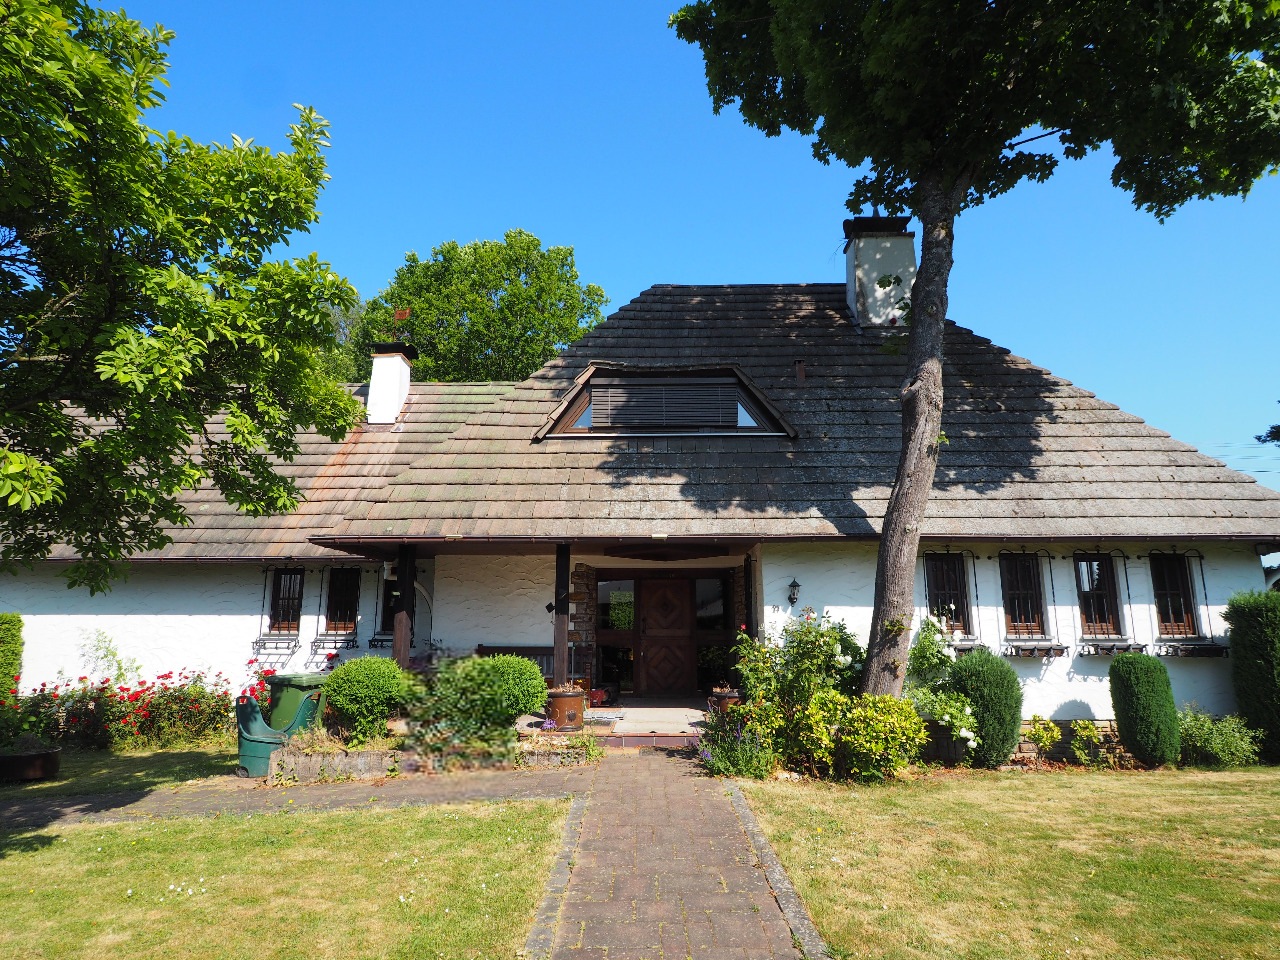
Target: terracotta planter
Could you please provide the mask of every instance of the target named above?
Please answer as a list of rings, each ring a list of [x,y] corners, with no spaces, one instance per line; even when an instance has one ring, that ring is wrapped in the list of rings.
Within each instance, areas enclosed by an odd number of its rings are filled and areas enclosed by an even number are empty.
[[[0,755],[0,780],[28,781],[56,778],[60,768],[61,747],[13,755]]]
[[[729,691],[714,693],[708,698],[708,709],[712,712],[722,713],[726,712],[728,707],[742,703],[742,698],[740,692],[736,690]]]
[[[565,731],[582,730],[586,696],[580,689],[574,691],[549,691],[546,707],[547,718],[555,723],[555,729]]]

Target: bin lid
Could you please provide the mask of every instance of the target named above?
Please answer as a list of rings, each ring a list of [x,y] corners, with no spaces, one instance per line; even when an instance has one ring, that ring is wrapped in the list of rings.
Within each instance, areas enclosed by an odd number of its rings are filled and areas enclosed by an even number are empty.
[[[282,686],[307,689],[320,687],[328,675],[327,673],[304,673],[282,674],[278,673],[265,678],[269,686]]]

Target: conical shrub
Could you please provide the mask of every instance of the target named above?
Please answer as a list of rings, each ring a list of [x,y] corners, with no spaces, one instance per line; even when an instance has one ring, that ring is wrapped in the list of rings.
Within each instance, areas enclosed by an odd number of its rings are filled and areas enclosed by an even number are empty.
[[[1012,755],[1020,739],[1021,728],[1022,690],[1016,673],[1006,661],[982,647],[959,658],[950,668],[948,685],[969,699],[973,707],[978,743],[971,753],[973,766],[993,769],[1007,762]]]
[[[1167,669],[1158,658],[1143,653],[1122,653],[1114,658],[1109,671],[1111,694],[1119,738],[1127,751],[1143,764],[1152,767],[1176,763],[1180,754],[1180,742],[1178,718]]]

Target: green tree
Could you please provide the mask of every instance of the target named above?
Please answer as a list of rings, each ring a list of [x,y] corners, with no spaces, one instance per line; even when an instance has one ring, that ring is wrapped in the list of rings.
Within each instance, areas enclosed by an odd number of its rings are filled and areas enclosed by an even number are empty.
[[[861,169],[847,203],[854,212],[872,206],[916,215],[923,230],[920,266],[912,290],[906,377],[902,389],[902,443],[896,478],[883,527],[863,693],[900,693],[909,642],[920,531],[936,468],[941,433],[943,341],[955,222],[961,211],[1007,191],[1025,179],[1043,181],[1051,175],[1061,155],[1076,159],[1108,142],[1116,157],[1112,183],[1130,192],[1136,205],[1163,219],[1188,199],[1245,193],[1280,161],[1280,81],[1274,66],[1280,45],[1280,7],[1243,0],[1049,0],[1037,3],[971,0],[702,0],[681,8],[670,21],[682,39],[700,46],[715,111],[735,103],[747,123],[773,136],[788,128],[812,137],[815,157]]]
[[[597,284],[580,285],[572,247],[542,247],[539,239],[522,230],[510,230],[500,241],[477,241],[463,245],[451,240],[433,249],[427,261],[410,252],[387,289],[367,304],[363,319],[349,338],[357,379],[368,378],[371,344],[401,338],[415,344],[421,357],[413,365],[414,379],[441,381],[523,380],[602,320],[601,307],[609,301]],[[395,320],[395,311],[409,310],[409,319]]]
[[[316,196],[327,178],[323,156],[327,123],[308,107],[289,130],[290,151],[275,152],[247,141],[205,145],[148,128],[143,114],[160,102],[171,33],[73,0],[0,0],[0,498],[0,569],[30,564],[64,543],[82,558],[68,570],[69,583],[104,589],[130,553],[166,544],[164,526],[187,521],[178,494],[207,483],[251,515],[288,510],[296,505],[297,489],[272,466],[296,453],[296,432],[311,427],[337,440],[354,421],[358,406],[339,385],[316,371],[319,358],[334,342],[330,309],[353,306],[355,290],[315,256],[271,261],[270,250],[317,219]]]

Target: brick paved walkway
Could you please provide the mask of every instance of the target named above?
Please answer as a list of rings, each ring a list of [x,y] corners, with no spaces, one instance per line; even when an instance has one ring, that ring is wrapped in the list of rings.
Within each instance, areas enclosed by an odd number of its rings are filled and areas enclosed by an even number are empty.
[[[633,754],[611,754],[604,760],[592,786],[555,937],[553,960],[670,960],[799,958],[789,928],[722,782],[700,775],[695,764],[650,749]]]

